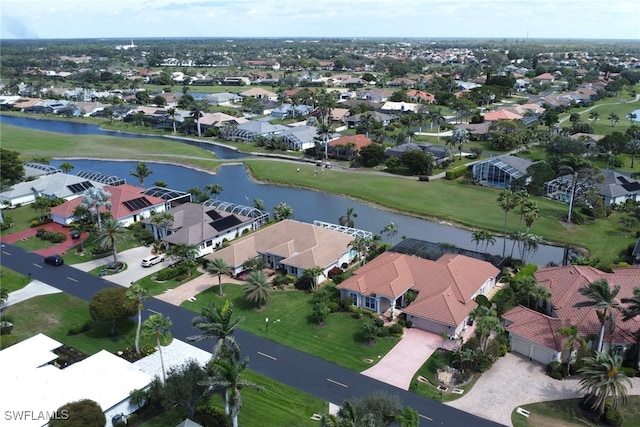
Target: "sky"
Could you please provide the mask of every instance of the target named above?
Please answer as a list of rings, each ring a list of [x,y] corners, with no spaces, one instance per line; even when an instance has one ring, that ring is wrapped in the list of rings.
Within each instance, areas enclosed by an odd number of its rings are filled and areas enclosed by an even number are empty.
[[[386,37],[449,38],[499,38],[622,39],[640,41],[640,0],[346,0],[47,0],[0,0],[0,39],[99,38],[197,37],[222,38],[258,37],[347,38]]]

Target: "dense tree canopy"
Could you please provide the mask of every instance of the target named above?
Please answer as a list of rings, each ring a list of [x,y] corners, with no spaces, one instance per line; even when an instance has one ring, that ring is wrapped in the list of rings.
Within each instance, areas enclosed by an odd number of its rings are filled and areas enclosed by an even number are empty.
[[[107,288],[99,291],[94,294],[90,301],[89,308],[89,312],[92,319],[97,322],[109,322],[111,325],[111,335],[115,335],[115,326],[117,321],[123,320],[133,316],[136,312],[136,308],[130,304],[126,295],[126,288],[122,287],[115,287],[113,288]]]
[[[19,153],[17,152],[0,148],[0,188],[4,188],[15,184],[21,181],[24,177],[24,169],[22,163],[19,159]]]

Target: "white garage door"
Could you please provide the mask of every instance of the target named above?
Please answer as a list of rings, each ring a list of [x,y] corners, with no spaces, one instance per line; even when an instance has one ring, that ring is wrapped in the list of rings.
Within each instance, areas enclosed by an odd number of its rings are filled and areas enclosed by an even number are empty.
[[[533,352],[532,359],[541,363],[545,364],[545,365],[550,363],[553,359],[553,352],[548,349],[541,347],[534,346]]]
[[[512,340],[511,347],[512,352],[514,352],[522,355],[526,357],[529,357],[530,351],[530,345],[527,341],[521,340],[517,338],[513,338]]]

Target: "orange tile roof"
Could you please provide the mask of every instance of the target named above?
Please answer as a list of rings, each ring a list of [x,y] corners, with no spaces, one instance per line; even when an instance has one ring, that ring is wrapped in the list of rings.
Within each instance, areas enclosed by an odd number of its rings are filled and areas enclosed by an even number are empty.
[[[476,304],[471,298],[484,284],[489,277],[495,277],[500,271],[488,262],[456,254],[446,254],[435,261],[392,252],[385,252],[360,268],[348,279],[336,287],[340,289],[348,289],[370,297],[376,295],[397,298],[410,289],[419,292],[416,300],[403,310],[407,313],[453,326],[460,324]]]
[[[567,338],[557,332],[561,327],[570,326],[570,322],[566,320],[557,319],[535,311],[522,306],[518,306],[503,315],[503,319],[507,322],[507,331],[518,335],[530,341],[541,345],[556,351],[562,351]]]
[[[328,144],[333,147],[340,145],[345,145],[350,143],[354,144],[357,151],[364,147],[368,145],[373,141],[364,135],[360,134],[355,134],[357,135],[343,136],[331,141],[330,140]]]
[[[539,284],[546,287],[552,293],[551,304],[555,309],[556,317],[578,327],[582,336],[599,334],[600,324],[596,310],[588,307],[576,308],[574,304],[588,300],[580,294],[579,289],[597,280],[606,279],[611,286],[620,285],[620,291],[616,299],[633,298],[633,289],[640,284],[640,267],[632,267],[615,269],[613,273],[606,273],[592,267],[584,266],[561,266],[544,268],[538,271],[534,275]],[[640,316],[625,322],[621,322],[622,314],[620,309],[615,309],[616,329],[613,336],[607,331],[605,335],[605,341],[619,343],[635,343],[634,333],[640,329]]]
[[[524,117],[520,115],[509,111],[504,109],[498,110],[486,113],[484,116],[485,121],[508,120],[518,120]]]

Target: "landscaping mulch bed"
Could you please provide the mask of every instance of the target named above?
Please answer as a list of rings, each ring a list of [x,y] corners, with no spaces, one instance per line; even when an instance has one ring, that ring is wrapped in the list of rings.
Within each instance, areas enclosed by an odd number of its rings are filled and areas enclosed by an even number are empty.
[[[58,355],[58,358],[49,363],[60,368],[65,368],[75,363],[83,360],[90,356],[78,350],[73,347],[67,345],[63,345],[54,351],[54,354]]]

